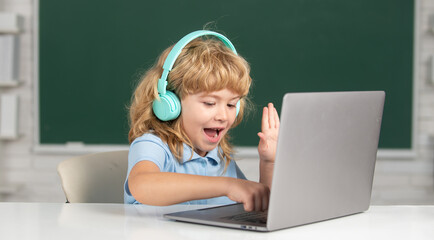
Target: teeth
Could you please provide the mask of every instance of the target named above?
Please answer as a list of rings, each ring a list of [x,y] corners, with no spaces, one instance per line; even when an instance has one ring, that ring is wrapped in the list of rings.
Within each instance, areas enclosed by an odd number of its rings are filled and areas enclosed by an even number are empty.
[[[215,134],[214,138],[216,138],[218,135],[219,134]]]

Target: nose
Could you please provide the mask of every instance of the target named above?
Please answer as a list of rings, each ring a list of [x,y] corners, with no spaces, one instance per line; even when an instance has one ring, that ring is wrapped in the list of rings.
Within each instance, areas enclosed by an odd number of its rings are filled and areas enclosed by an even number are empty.
[[[228,109],[224,106],[219,106],[216,111],[215,118],[215,120],[220,121],[226,121],[228,117]]]

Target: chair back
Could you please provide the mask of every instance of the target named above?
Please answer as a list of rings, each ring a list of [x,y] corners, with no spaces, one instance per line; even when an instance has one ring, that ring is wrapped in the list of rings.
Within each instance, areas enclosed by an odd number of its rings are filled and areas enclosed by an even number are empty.
[[[124,182],[126,177],[128,164],[128,150],[116,151],[98,153],[85,155],[71,158],[63,161],[58,165],[57,170],[61,180],[62,187],[68,203],[123,203],[124,187]]]

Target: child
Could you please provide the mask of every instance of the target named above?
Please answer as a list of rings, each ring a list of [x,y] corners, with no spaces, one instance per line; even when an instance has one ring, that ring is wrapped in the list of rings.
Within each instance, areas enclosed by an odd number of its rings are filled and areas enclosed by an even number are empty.
[[[180,203],[218,205],[238,202],[243,203],[246,211],[258,211],[267,209],[276,148],[279,120],[276,110],[271,103],[263,109],[262,130],[258,135],[260,139],[258,149],[260,160],[260,183],[247,180],[232,158],[233,150],[229,140],[228,131],[240,123],[243,116],[251,81],[249,65],[242,57],[238,56],[232,44],[222,35],[208,31],[196,31],[180,40],[176,45],[165,50],[158,59],[157,63],[148,70],[134,92],[130,109],[130,125],[129,140],[131,144],[128,159],[129,167],[124,189],[124,198],[126,203],[138,203],[161,206]],[[168,109],[175,111],[174,116],[169,118],[155,106],[165,101],[166,95],[173,93],[166,92],[165,76],[167,76],[167,90],[171,90],[180,100]],[[221,39],[202,39],[202,35],[214,35]]]

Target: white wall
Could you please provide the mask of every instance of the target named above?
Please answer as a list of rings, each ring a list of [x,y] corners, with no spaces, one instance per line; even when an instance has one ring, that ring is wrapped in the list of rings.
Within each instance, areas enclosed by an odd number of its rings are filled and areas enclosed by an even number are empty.
[[[0,11],[4,11],[18,13],[24,17],[24,30],[20,37],[20,78],[23,82],[19,87],[7,89],[0,89],[0,94],[7,93],[16,93],[20,96],[19,129],[22,136],[17,140],[0,142],[0,201],[41,202],[64,202],[64,197],[56,171],[57,164],[72,155],[37,154],[33,150],[33,140],[36,127],[34,123],[37,115],[34,108],[35,97],[34,88],[38,84],[35,78],[34,57],[34,40],[37,36],[34,26],[36,0],[1,0],[0,5]],[[372,204],[434,204],[434,157],[431,136],[434,136],[434,85],[428,83],[429,75],[429,57],[434,54],[434,32],[429,32],[428,21],[430,14],[434,14],[434,0],[420,0],[417,18],[418,26],[416,30],[417,42],[416,48],[418,59],[416,68],[417,104],[416,108],[417,116],[417,159],[379,159],[377,163],[372,200]],[[257,168],[257,160],[252,159],[239,160],[239,164],[249,178],[258,179]]]

